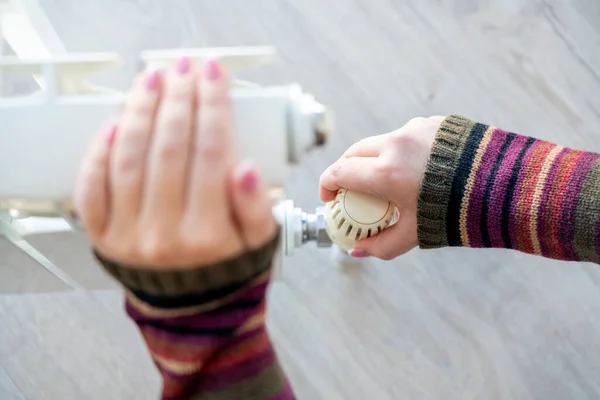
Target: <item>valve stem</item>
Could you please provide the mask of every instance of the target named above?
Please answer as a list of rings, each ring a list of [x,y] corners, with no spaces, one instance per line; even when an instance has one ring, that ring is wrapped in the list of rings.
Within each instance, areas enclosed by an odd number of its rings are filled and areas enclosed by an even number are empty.
[[[302,243],[304,244],[313,241],[317,243],[317,247],[331,247],[332,242],[325,228],[325,207],[320,207],[315,210],[315,213],[308,213],[304,212],[301,214],[302,228]]]

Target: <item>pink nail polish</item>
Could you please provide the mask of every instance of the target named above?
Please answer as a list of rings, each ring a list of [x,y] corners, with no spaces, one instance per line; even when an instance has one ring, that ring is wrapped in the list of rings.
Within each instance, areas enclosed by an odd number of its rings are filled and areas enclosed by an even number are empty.
[[[191,61],[189,57],[182,57],[179,61],[177,65],[178,72],[183,75],[189,72],[191,67]]]
[[[258,184],[258,176],[256,171],[254,168],[250,168],[245,171],[242,177],[241,182],[243,190],[247,193],[251,193],[257,188]]]
[[[357,249],[352,249],[348,252],[350,256],[357,258],[365,258],[371,256],[366,251]]]
[[[109,145],[112,145],[114,141],[117,130],[117,125],[113,125],[107,132],[106,135],[106,139]]]
[[[161,79],[161,75],[160,71],[156,70],[149,73],[146,79],[146,85],[149,91],[155,91],[158,87],[160,83]]]
[[[221,67],[218,61],[216,60],[208,60],[205,65],[205,76],[210,80],[216,80],[220,78],[221,76]]]

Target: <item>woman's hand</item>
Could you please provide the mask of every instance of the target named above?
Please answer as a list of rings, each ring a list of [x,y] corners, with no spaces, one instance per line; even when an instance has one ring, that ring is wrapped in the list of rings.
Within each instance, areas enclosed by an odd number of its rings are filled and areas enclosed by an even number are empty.
[[[192,268],[220,261],[237,255],[245,250],[260,247],[274,236],[276,227],[266,189],[259,181],[256,171],[249,165],[234,165],[232,111],[229,96],[229,83],[225,72],[217,61],[208,61],[202,72],[185,57],[166,72],[143,72],[134,82],[118,123],[96,139],[90,149],[81,168],[75,196],[77,210],[97,252],[107,259],[128,266],[157,269]]]
[[[409,251],[418,245],[417,228],[417,201],[421,181],[436,134],[445,117],[435,116],[428,118],[415,118],[394,132],[366,138],[354,144],[333,164],[322,175],[320,181],[320,200],[327,202],[333,200],[338,190],[342,188],[369,193],[384,198],[395,204],[399,212],[399,222],[378,235],[357,242],[350,254],[357,257],[362,257],[370,255],[387,260],[392,259]]]

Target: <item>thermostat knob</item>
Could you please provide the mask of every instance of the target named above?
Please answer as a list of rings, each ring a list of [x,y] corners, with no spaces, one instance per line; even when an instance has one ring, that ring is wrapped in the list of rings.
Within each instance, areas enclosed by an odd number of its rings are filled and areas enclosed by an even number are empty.
[[[334,200],[326,204],[325,220],[327,232],[333,242],[345,251],[349,251],[353,246],[356,241],[376,235],[385,229],[391,224],[394,217],[395,209],[392,203],[379,197],[365,193],[345,189],[341,189],[337,194]]]

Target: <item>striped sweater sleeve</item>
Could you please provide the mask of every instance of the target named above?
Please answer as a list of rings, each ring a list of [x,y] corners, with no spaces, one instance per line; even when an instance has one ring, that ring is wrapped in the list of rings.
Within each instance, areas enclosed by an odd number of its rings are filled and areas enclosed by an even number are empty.
[[[420,247],[425,249],[452,246],[479,248],[504,248],[561,260],[600,262],[600,154],[571,149],[546,141],[510,132],[491,126],[475,122],[460,116],[452,115],[445,119],[437,134],[422,181],[418,201],[418,231]]]
[[[126,289],[126,312],[137,325],[162,379],[162,400],[293,400],[292,390],[279,364],[265,325],[266,294],[270,278],[272,260],[279,240],[278,236],[263,248],[220,263],[191,270],[157,271],[125,267],[112,262],[96,254],[97,258],[108,273],[118,280]]]

